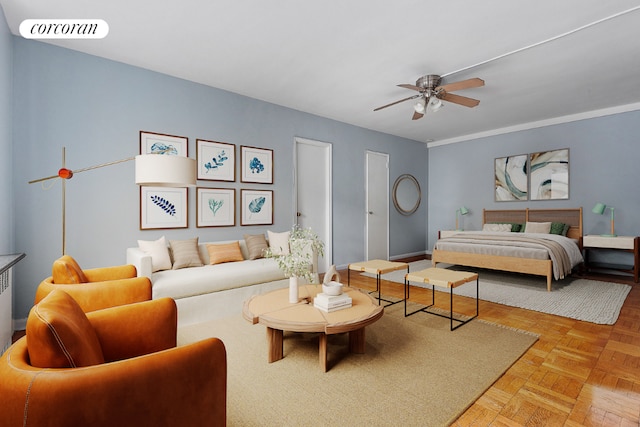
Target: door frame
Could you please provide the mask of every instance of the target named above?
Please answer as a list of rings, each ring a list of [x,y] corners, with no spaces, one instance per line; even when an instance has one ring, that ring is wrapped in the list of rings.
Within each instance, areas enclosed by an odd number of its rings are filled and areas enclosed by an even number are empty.
[[[371,150],[366,150],[365,155],[365,244],[364,251],[366,260],[369,260],[369,200],[369,187],[368,189],[369,181],[368,179],[369,175],[369,164],[368,159],[370,154],[382,156],[386,157],[386,177],[385,181],[386,189],[385,193],[386,195],[386,219],[387,217],[386,226],[386,244],[385,246],[386,260],[389,260],[390,244],[390,218],[389,195],[389,178],[390,174],[389,169],[390,154]]]
[[[325,267],[324,271],[326,272],[333,262],[333,225],[332,214],[333,210],[332,205],[332,178],[333,174],[332,169],[332,144],[328,142],[319,141],[295,136],[294,141],[293,172],[293,214],[294,222],[297,223],[298,202],[298,181],[297,177],[298,149],[298,144],[302,144],[311,145],[325,149],[328,164],[325,176],[325,182],[327,190],[325,200],[324,225],[327,232],[324,241],[324,253]]]

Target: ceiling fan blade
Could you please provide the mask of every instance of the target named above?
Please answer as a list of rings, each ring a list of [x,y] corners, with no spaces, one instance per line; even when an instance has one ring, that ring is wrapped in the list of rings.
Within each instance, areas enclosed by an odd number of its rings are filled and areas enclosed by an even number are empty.
[[[421,96],[420,94],[416,94],[416,95],[411,96],[394,102],[377,108],[372,111],[377,111],[383,109],[397,104],[408,100],[414,99]]]
[[[414,111],[414,113],[412,119],[412,120],[416,120],[421,118],[425,115],[423,113],[419,113]]]
[[[439,96],[440,99],[450,102],[465,106],[471,108],[476,106],[481,102],[478,100],[458,95],[449,93],[445,93],[445,96]]]
[[[419,91],[419,92],[424,90],[425,89],[418,86],[410,84],[399,84],[398,87]]]
[[[448,92],[471,88],[480,87],[484,86],[485,82],[479,78],[473,78],[471,79],[465,80],[448,84],[442,85],[437,88],[436,87],[436,91],[442,89]]]

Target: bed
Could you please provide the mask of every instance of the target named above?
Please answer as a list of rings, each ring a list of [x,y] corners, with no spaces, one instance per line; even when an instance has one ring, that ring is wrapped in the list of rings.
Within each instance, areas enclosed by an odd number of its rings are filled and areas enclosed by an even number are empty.
[[[432,263],[434,267],[441,263],[498,270],[542,276],[546,277],[548,291],[551,291],[553,278],[561,279],[571,272],[572,268],[582,262],[582,239],[583,235],[582,208],[563,209],[483,210],[483,229],[485,224],[512,224],[541,223],[549,222],[566,224],[566,236],[543,234],[508,232],[456,232],[452,236],[440,239],[436,242],[432,255]],[[557,248],[560,244],[567,253],[562,254]]]

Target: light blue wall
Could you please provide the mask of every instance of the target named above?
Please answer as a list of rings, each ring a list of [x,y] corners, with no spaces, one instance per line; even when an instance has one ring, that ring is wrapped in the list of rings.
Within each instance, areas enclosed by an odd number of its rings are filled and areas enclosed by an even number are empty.
[[[594,215],[591,210],[598,201],[615,207],[616,233],[620,235],[640,235],[640,168],[638,164],[640,157],[640,110],[479,139],[466,142],[430,148],[429,153],[429,211],[428,248],[432,249],[439,229],[453,229],[455,225],[455,210],[463,205],[469,208],[471,214],[464,216],[464,229],[481,229],[483,209],[509,209],[583,207],[583,222],[584,234],[600,234],[609,232],[609,210],[605,216]],[[564,148],[569,148],[570,164],[570,199],[561,201],[494,202],[494,158]]]
[[[195,228],[195,189],[189,189],[189,228],[180,230],[139,230],[139,191],[134,182],[134,164],[130,162],[82,173],[67,182],[67,251],[85,268],[125,263],[125,248],[136,245],[136,239],[151,240],[164,235],[172,239],[198,236],[202,242],[241,238],[243,233],[288,230],[293,223],[292,192],[293,141],[296,136],[333,143],[333,184],[334,264],[343,265],[364,258],[364,221],[365,217],[364,172],[366,149],[390,154],[390,184],[402,173],[413,173],[425,188],[427,172],[427,150],[424,144],[363,129],[138,68],[14,36],[14,129],[16,249],[29,255],[17,268],[14,318],[26,318],[39,282],[50,274],[52,261],[61,255],[61,184],[58,180],[49,190],[38,184],[28,185],[27,181],[56,173],[61,164],[62,146],[67,148],[66,164],[72,170],[139,154],[139,130],[145,130],[189,137],[189,156],[195,158],[195,139],[200,138],[237,144],[262,147],[274,149],[274,185],[199,183],[203,186],[273,189],[275,201],[274,226],[265,227]],[[418,213],[408,218],[391,211],[391,257],[426,250],[426,209],[423,204]]]
[[[2,8],[0,8],[0,153],[0,200],[3,200],[0,204],[0,254],[6,254],[15,252],[14,247],[13,218],[12,187],[13,164],[12,159],[12,43],[12,38],[6,22]]]

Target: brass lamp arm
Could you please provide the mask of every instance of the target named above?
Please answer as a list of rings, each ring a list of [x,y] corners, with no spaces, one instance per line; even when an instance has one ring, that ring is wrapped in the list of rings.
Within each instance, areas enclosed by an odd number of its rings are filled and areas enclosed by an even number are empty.
[[[79,169],[72,171],[63,167],[58,172],[58,174],[33,180],[28,182],[30,184],[44,181],[57,178],[68,179],[72,178],[73,175],[79,173],[86,171],[100,168],[133,160],[136,158],[134,157],[130,157],[128,158],[114,161],[100,164]]]

